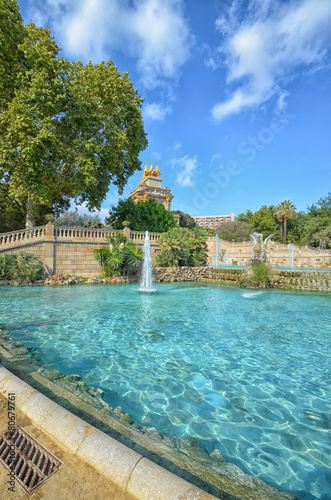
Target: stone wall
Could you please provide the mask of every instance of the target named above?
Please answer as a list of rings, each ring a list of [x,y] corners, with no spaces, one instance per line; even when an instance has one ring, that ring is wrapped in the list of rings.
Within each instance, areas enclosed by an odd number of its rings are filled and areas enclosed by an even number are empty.
[[[154,268],[154,282],[161,282],[192,281],[212,282],[227,285],[240,285],[244,278],[245,273],[245,269],[236,268],[230,269],[225,268],[197,267],[192,268],[188,267],[181,267],[177,268]],[[271,274],[270,287],[273,288],[314,291],[324,291],[331,292],[331,271],[294,271],[276,270],[272,269]]]
[[[48,275],[58,274],[67,275],[76,275],[86,277],[93,277],[101,274],[101,267],[94,257],[93,250],[109,243],[106,238],[121,232],[138,247],[143,247],[146,232],[136,231],[130,231],[129,227],[121,231],[106,228],[102,229],[67,227],[62,227],[49,224],[45,226],[8,233],[0,234],[0,254],[17,254],[23,251],[31,253],[40,258],[44,265]],[[154,261],[159,245],[160,233],[149,233],[152,257]]]
[[[322,250],[306,246],[300,247],[290,244],[286,245],[276,242],[271,242],[268,247],[267,254],[269,260],[272,266],[287,267],[291,267],[292,261],[292,251],[294,267],[323,267],[331,264],[331,250]],[[247,242],[230,242],[219,239],[219,264],[226,264],[226,257],[228,260],[228,265],[235,263],[239,265],[247,265],[248,261],[253,255],[253,243],[249,241]],[[208,237],[208,264],[215,264],[215,237]]]

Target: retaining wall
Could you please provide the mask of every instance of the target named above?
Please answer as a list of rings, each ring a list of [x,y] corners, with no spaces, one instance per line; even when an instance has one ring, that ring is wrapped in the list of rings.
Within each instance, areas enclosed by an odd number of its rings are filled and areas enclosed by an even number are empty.
[[[154,268],[154,281],[159,282],[194,281],[213,282],[228,285],[235,285],[239,286],[243,281],[245,273],[245,269],[237,268],[229,269],[225,268],[197,267],[192,268],[188,267],[182,267],[178,268]],[[301,290],[320,291],[331,292],[331,271],[296,271],[276,270],[272,269],[271,273],[270,286],[272,288]]]
[[[293,244],[286,245],[272,241],[268,246],[267,253],[268,259],[272,266],[283,267],[325,267],[327,265],[331,265],[331,250],[323,250],[307,246],[300,247]],[[230,242],[219,239],[219,248],[218,263],[231,265],[235,263],[246,266],[249,260],[253,255],[253,243],[249,241],[245,242]],[[215,237],[208,237],[208,264],[215,264]],[[293,257],[293,266],[292,265],[292,255]]]
[[[108,243],[107,237],[121,232],[138,247],[142,247],[144,243],[145,232],[135,231],[126,228],[122,231],[105,228],[101,229],[69,227],[59,227],[52,224],[48,225],[4,234],[0,234],[0,254],[17,254],[23,251],[29,252],[39,257],[44,264],[47,274],[77,275],[87,277],[93,277],[101,274],[101,267],[94,257],[93,250]],[[161,233],[149,233],[153,259],[158,250]]]
[[[93,250],[108,243],[106,237],[121,232],[138,247],[142,247],[144,243],[145,231],[130,231],[129,227],[121,231],[105,228],[101,229],[60,227],[49,224],[43,226],[4,234],[0,234],[0,254],[15,254],[26,251],[38,256],[44,264],[48,275],[56,274],[92,277],[100,275],[101,267],[94,257]],[[225,264],[227,259],[229,264],[246,265],[253,254],[252,242],[228,242],[224,240],[219,240],[219,264]],[[293,245],[294,266],[313,267],[324,267],[331,264],[331,251]],[[272,266],[291,267],[292,246],[271,242],[267,252],[268,258]],[[298,276],[296,282],[293,275],[282,274],[275,282],[275,287],[280,287],[283,282],[290,287],[295,285],[299,288],[317,287],[313,282],[314,278]],[[206,275],[204,279],[214,279],[218,281],[228,283],[240,280],[241,273],[237,270],[218,269],[218,273],[223,273],[222,276],[212,277]],[[149,233],[153,263],[158,250],[161,233]],[[213,264],[215,257],[215,237],[208,237],[208,264]],[[180,270],[181,274],[185,280],[185,271]],[[285,273],[300,272],[302,271],[284,271]],[[238,278],[233,278],[232,274],[238,274]],[[318,282],[322,282],[324,278],[318,278]],[[230,271],[229,275],[225,271]]]

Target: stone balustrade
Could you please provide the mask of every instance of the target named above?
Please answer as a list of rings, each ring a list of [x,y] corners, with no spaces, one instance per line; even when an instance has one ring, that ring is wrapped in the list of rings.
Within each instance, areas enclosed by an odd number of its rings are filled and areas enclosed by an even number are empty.
[[[45,226],[36,227],[2,234],[0,234],[0,249],[6,246],[16,245],[29,243],[33,240],[34,241],[43,239],[45,235]]]
[[[108,236],[113,236],[118,233],[122,232],[118,230],[108,229],[82,228],[72,227],[54,226],[54,237],[56,241],[66,240],[71,239],[76,239],[97,240],[102,240],[106,241]]]
[[[139,231],[131,231],[131,240],[135,243],[139,241],[144,242],[145,236],[145,232]],[[149,233],[149,238],[152,245],[153,242],[157,242],[160,240],[162,233]]]

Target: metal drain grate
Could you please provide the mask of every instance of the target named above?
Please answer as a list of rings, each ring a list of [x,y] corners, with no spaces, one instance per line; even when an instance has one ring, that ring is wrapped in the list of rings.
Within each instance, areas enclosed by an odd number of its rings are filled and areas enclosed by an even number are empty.
[[[0,436],[0,459],[9,471],[15,475],[15,479],[24,487],[26,491],[31,492],[58,470],[61,463],[58,459],[37,442],[34,438],[18,426],[15,426],[15,430],[7,431]]]

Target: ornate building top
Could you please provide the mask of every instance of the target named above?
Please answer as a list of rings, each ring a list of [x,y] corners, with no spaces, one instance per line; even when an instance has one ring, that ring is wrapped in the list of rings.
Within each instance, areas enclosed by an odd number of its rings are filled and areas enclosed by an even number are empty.
[[[170,206],[173,196],[170,191],[169,187],[161,187],[162,182],[161,173],[157,165],[153,172],[153,164],[149,167],[145,166],[144,173],[142,177],[141,181],[135,189],[130,192],[130,197],[136,204],[139,200],[144,202],[148,199],[152,197],[158,202],[162,203],[168,211],[170,210]]]

